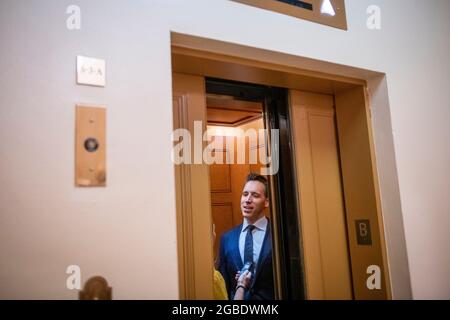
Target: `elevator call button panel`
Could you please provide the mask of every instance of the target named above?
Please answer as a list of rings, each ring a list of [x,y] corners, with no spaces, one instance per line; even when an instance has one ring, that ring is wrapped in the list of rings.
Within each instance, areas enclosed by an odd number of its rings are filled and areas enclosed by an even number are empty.
[[[75,131],[76,135],[75,148],[75,185],[81,187],[89,187],[106,186],[106,135],[105,131],[106,125],[106,108],[102,107],[97,107],[82,105],[76,105],[76,127]]]

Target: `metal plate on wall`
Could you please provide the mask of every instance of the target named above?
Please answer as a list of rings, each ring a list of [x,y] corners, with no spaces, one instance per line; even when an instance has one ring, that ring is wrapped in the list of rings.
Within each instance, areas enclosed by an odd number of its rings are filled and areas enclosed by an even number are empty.
[[[347,24],[345,6],[344,0],[306,0],[302,1],[296,0],[231,0],[233,1],[242,3],[271,11],[288,15],[337,28],[347,30]],[[330,10],[334,11],[334,15],[326,14],[328,13],[321,12],[324,6]]]
[[[76,105],[76,141],[75,152],[76,156],[75,163],[75,185],[82,187],[106,186],[106,136],[105,132],[106,124],[106,108],[81,105]]]

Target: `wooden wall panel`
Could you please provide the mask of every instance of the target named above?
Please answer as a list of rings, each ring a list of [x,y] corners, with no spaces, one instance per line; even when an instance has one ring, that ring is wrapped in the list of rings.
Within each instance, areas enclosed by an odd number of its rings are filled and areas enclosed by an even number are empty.
[[[371,140],[369,127],[370,119],[369,110],[365,98],[365,89],[363,86],[336,94],[336,108],[340,150],[345,200],[346,207],[354,288],[356,299],[387,299],[389,290],[387,278],[387,265],[383,256],[383,230],[380,223],[381,213],[377,198],[376,170],[374,168],[374,161],[371,146]],[[357,232],[355,224],[355,220],[370,220],[372,245],[362,245],[357,243]],[[370,290],[367,286],[367,279],[371,276],[367,272],[367,268],[373,265],[380,267],[381,273],[381,288]]]

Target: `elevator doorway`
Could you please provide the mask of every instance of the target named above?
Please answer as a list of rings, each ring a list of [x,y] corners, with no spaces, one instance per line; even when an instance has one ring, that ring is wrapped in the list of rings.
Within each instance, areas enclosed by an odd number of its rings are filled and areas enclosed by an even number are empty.
[[[372,147],[368,106],[364,83],[341,82],[337,80],[321,80],[312,76],[302,76],[276,73],[248,65],[246,61],[235,62],[225,61],[223,57],[206,54],[208,59],[188,50],[174,48],[172,60],[174,72],[174,124],[177,128],[177,119],[189,126],[196,118],[207,122],[206,85],[208,76],[230,82],[235,81],[273,89],[275,84],[283,84],[285,94],[273,103],[274,107],[265,110],[265,126],[280,129],[280,167],[284,172],[272,178],[271,188],[275,195],[275,206],[270,214],[274,216],[274,274],[277,290],[277,298],[312,299],[389,299],[389,286],[382,225]],[[179,287],[193,291],[191,295],[180,292],[181,297],[209,298],[208,293],[212,288],[203,280],[201,268],[206,272],[213,269],[214,246],[210,240],[212,220],[211,210],[212,206],[211,184],[208,166],[195,165],[181,169],[183,178],[177,185],[177,195],[184,196],[189,188],[190,195],[180,202],[187,208],[181,208],[178,221],[180,257],[180,278],[183,282]],[[381,288],[368,287],[368,271],[371,266],[379,267]],[[370,239],[361,239],[361,222],[371,229]],[[283,196],[290,191],[293,195],[288,202]]]
[[[261,149],[266,149],[266,141],[257,134],[259,130],[264,129],[263,112],[263,106],[261,102],[241,100],[229,95],[206,94],[207,118],[207,130],[213,155],[218,161],[209,165],[212,222],[215,226],[216,239],[214,245],[214,256],[217,261],[220,239],[223,233],[242,223],[242,216],[240,206],[240,198],[247,174],[253,173],[260,174],[263,165],[260,159]],[[243,145],[245,153],[238,162],[238,145]],[[254,152],[254,161],[250,161],[250,150]],[[270,217],[269,209],[266,208],[265,216]],[[244,134],[254,131],[255,135]]]
[[[286,116],[288,92],[285,88],[272,87],[248,83],[205,77],[206,94],[218,97],[231,97],[236,104],[233,109],[240,108],[241,124],[240,128],[242,137],[236,137],[236,141],[241,141],[245,151],[244,163],[232,165],[219,172],[224,173],[229,168],[234,179],[234,193],[233,197],[235,222],[239,224],[243,222],[240,204],[242,188],[247,174],[252,173],[260,174],[266,177],[268,181],[269,205],[265,213],[270,225],[271,249],[270,257],[264,257],[274,271],[273,277],[276,278],[274,290],[276,297],[290,299],[304,299],[303,272],[301,262],[301,252],[298,240],[299,236],[297,208],[296,204],[294,182],[292,172],[294,168],[290,156],[292,151],[288,142],[290,138],[286,123],[282,119]],[[223,217],[213,203],[212,210],[216,220]],[[215,182],[213,172],[217,169],[211,166],[210,182],[212,186]],[[213,121],[217,109],[213,109],[211,120]],[[218,195],[212,192],[212,199]],[[238,114],[230,110],[236,118]],[[254,277],[259,277],[257,272]]]

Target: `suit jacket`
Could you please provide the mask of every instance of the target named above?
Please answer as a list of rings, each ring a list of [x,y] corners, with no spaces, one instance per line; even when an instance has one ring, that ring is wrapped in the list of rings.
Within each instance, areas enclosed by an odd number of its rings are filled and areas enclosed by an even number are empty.
[[[265,235],[256,267],[256,274],[253,275],[253,280],[250,289],[246,294],[245,300],[274,300],[274,285],[273,276],[272,255],[271,232],[270,224],[268,222]],[[239,239],[243,225],[241,224],[222,235],[220,245],[219,270],[224,278],[230,299],[234,297],[236,282],[235,277],[236,273],[242,269],[243,265],[239,249]]]

